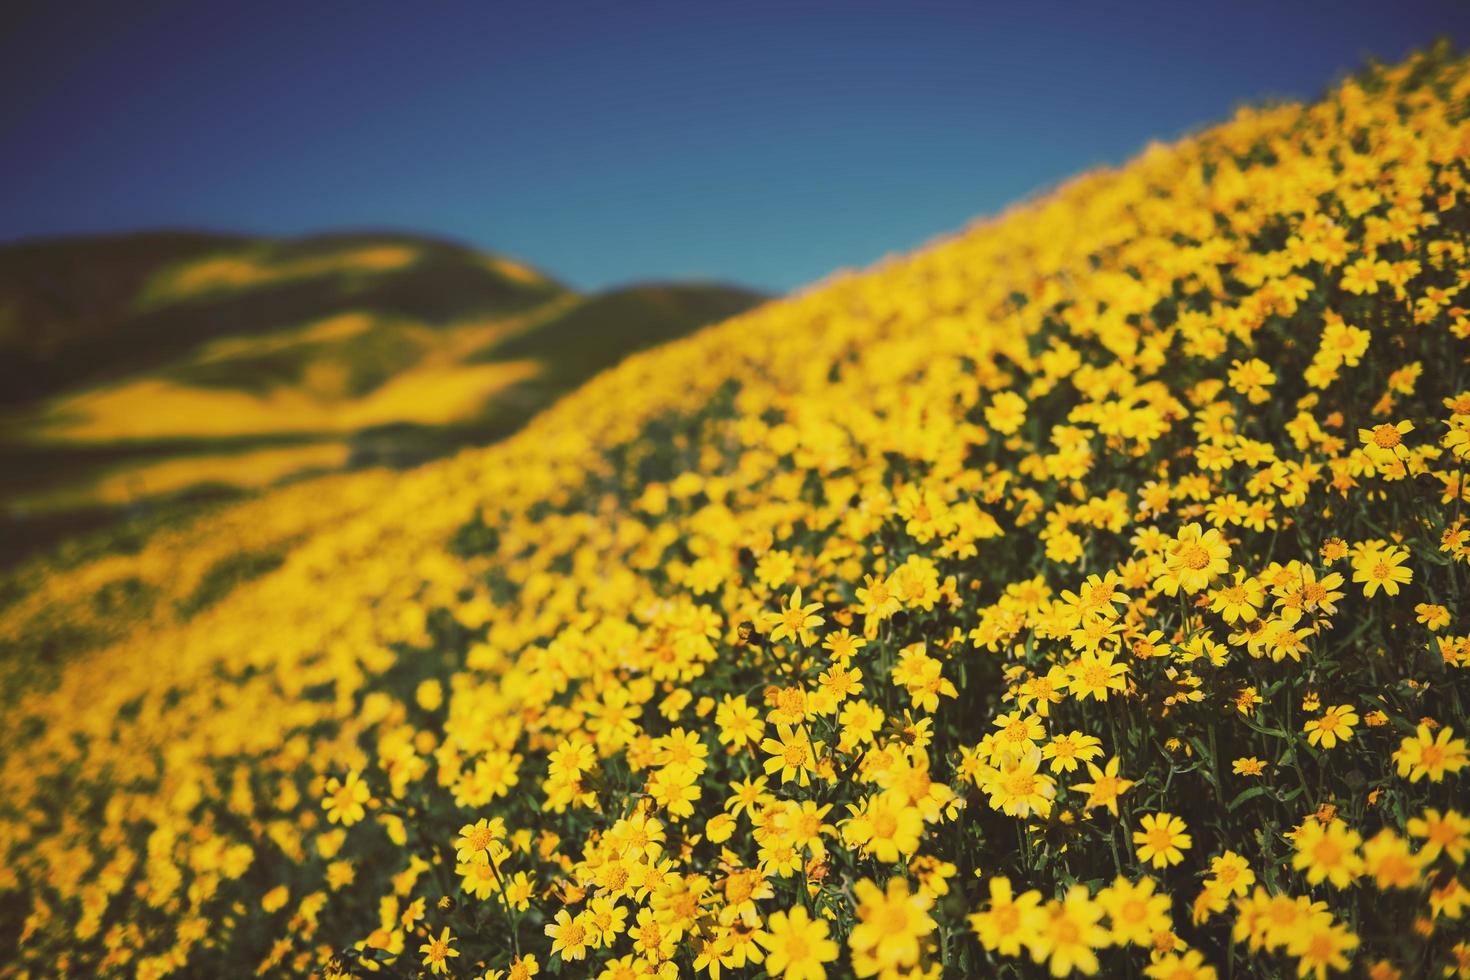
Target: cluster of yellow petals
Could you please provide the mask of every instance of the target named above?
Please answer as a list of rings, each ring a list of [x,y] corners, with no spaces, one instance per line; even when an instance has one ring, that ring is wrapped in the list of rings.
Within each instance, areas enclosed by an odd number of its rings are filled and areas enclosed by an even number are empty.
[[[460,976],[884,976],[990,975],[1004,962],[1044,973],[1214,979],[1227,971],[1418,976],[1466,970],[1470,629],[1459,616],[1470,551],[1464,460],[1470,456],[1470,70],[1441,50],[1345,83],[1319,103],[1256,110],[1115,170],[1093,173],[914,255],[832,281],[622,363],[499,444],[396,476],[374,472],[310,482],[202,517],[126,553],[58,559],[0,611],[0,684],[0,963],[0,976],[445,975]]]

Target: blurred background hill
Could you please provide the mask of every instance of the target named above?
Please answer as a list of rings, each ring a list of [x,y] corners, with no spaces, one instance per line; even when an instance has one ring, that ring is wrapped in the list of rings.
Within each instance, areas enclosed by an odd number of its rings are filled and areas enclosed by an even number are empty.
[[[629,354],[747,310],[765,297],[751,290],[714,283],[637,284],[584,295],[512,258],[426,237],[368,233],[272,238],[179,231],[33,240],[0,248],[0,563],[7,563],[77,532],[165,522],[188,510],[307,475],[372,465],[405,466],[507,434],[556,397]]]

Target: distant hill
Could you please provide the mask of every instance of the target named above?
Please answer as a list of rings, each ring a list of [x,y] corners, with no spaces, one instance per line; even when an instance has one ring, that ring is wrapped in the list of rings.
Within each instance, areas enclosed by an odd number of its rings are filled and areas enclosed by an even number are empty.
[[[146,233],[37,241],[0,247],[0,402],[15,404],[83,383],[118,377],[185,352],[207,340],[225,336],[258,335],[355,308],[435,326],[474,315],[502,314],[535,306],[564,291],[558,284],[517,262],[449,243],[395,234],[344,234],[280,240],[187,232]]]
[[[293,239],[164,231],[0,245],[0,537],[0,562],[83,527],[96,527],[166,502],[237,495],[302,475],[376,464],[406,465],[505,435],[564,392],[627,355],[751,308],[765,298],[749,290],[717,284],[639,284],[585,297],[511,258],[427,238],[396,234],[335,234]]]

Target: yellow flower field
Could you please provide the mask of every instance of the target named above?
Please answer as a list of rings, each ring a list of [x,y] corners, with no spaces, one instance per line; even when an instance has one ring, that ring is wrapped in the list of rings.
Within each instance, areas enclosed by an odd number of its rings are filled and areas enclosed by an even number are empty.
[[[1470,575],[1470,370],[1470,64],[1436,52],[1343,83],[1318,104],[1264,108],[1066,186],[906,258],[824,284],[629,360],[572,394],[506,442],[396,476],[373,472],[299,484],[199,521],[183,536],[65,570],[0,614],[0,635],[23,636],[35,659],[0,664],[0,976],[839,977],[1470,977],[1469,627],[1458,578]],[[276,557],[204,603],[189,603],[211,562],[255,542]],[[135,620],[91,600],[46,620],[107,575],[162,597]],[[78,623],[107,639],[85,650],[65,638]]]

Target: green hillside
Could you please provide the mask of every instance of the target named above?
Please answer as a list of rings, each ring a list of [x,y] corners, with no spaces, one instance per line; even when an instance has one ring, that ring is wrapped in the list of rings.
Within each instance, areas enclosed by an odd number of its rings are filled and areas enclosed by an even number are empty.
[[[305,475],[373,465],[408,465],[504,436],[562,393],[627,355],[743,311],[763,299],[749,290],[713,284],[636,285],[584,297],[516,260],[441,241],[396,234],[344,234],[280,240],[181,231],[21,243],[0,251],[0,563],[83,530],[116,529],[120,518],[149,528],[167,522],[172,508],[238,496]]]
[[[752,306],[752,294],[740,289],[710,285],[652,284],[629,287],[600,294],[535,330],[520,334],[492,348],[489,354],[498,361],[534,357],[552,365],[550,373],[562,380],[582,379],[631,351],[654,346],[684,335],[699,326],[728,319]]]
[[[450,243],[395,234],[348,234],[277,240],[232,235],[166,231],[28,242],[0,247],[0,404],[24,402],[90,381],[119,377],[185,353],[206,340],[225,336],[256,335],[357,307],[437,326],[473,315],[503,314],[532,307],[563,291],[559,285],[517,263]]]

